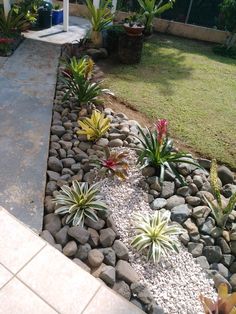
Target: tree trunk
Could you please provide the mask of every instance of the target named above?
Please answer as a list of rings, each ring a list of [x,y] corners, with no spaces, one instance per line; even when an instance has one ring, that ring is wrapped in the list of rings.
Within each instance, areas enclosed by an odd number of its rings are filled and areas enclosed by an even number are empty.
[[[226,40],[226,45],[227,49],[229,49],[233,47],[235,45],[236,41],[236,33],[231,33]]]

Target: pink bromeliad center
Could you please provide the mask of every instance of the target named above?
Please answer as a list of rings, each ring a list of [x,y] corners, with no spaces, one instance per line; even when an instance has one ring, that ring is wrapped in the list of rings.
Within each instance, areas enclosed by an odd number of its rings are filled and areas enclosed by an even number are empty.
[[[103,160],[103,165],[108,168],[112,169],[116,166],[116,162],[114,160],[108,159],[104,161]]]
[[[156,128],[158,133],[157,139],[160,145],[161,143],[162,145],[163,139],[166,135],[167,133],[168,121],[165,119],[159,119],[156,124]]]

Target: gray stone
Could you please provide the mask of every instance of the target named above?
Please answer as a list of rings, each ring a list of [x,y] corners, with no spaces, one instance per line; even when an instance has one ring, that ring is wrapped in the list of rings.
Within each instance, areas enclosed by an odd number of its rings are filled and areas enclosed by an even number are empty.
[[[104,263],[108,265],[115,266],[116,262],[116,255],[115,251],[111,248],[104,248],[102,249],[98,249],[103,253],[104,257]]]
[[[174,193],[175,189],[175,185],[174,182],[164,181],[162,187],[161,195],[162,197],[167,199],[167,198],[171,197]]]
[[[200,189],[202,188],[203,184],[203,180],[201,175],[194,175],[193,179],[193,183]]]
[[[75,241],[69,241],[65,246],[63,249],[63,254],[69,257],[71,257],[75,255],[77,251],[77,245]]]
[[[129,258],[129,253],[128,249],[125,244],[124,244],[119,240],[115,240],[115,241],[112,247],[116,254],[119,259],[128,260]]]
[[[218,238],[222,235],[222,229],[216,226],[214,227],[213,227],[210,234],[213,238],[217,239]]]
[[[200,241],[206,246],[210,246],[214,245],[215,241],[214,240],[211,236],[207,235],[202,235],[201,233],[201,239]]]
[[[211,160],[210,160],[203,158],[198,158],[197,161],[199,164],[199,165],[208,170],[210,169],[211,164]]]
[[[91,267],[97,267],[101,265],[104,259],[104,256],[101,251],[100,251],[96,249],[93,249],[89,251],[88,256],[88,261]]]
[[[220,274],[227,279],[229,276],[229,270],[221,263],[214,263],[212,264],[211,265],[211,269],[216,270],[220,273],[218,274]]]
[[[44,217],[44,229],[48,230],[53,236],[60,230],[61,226],[61,221],[59,217],[60,216],[55,215],[52,213],[45,216]]]
[[[65,168],[69,168],[74,164],[77,162],[72,158],[64,158],[66,159],[62,159],[63,167]]]
[[[152,210],[158,210],[164,208],[166,206],[167,202],[165,198],[156,198],[152,203],[150,206]]]
[[[113,243],[116,237],[116,235],[114,231],[110,228],[108,228],[100,230],[100,242],[103,247],[108,247],[112,246]]]
[[[236,274],[234,274],[230,277],[229,282],[231,284],[233,292],[235,292],[236,290]]]
[[[177,168],[179,173],[183,175],[185,177],[190,174],[190,173],[196,169],[196,166],[186,163],[179,163]]]
[[[184,204],[185,202],[185,201],[184,197],[176,195],[175,195],[171,196],[171,197],[167,199],[167,203],[165,207],[166,209],[171,210],[173,207]]]
[[[63,149],[68,150],[72,148],[73,144],[72,142],[68,141],[60,140],[59,143]]]
[[[142,169],[142,175],[146,177],[151,177],[155,175],[156,169],[153,167],[148,166]]]
[[[89,251],[91,250],[91,246],[87,243],[83,245],[79,245],[78,249],[75,256],[81,260],[84,261],[87,259]]]
[[[40,237],[42,238],[47,242],[52,245],[56,244],[55,243],[55,241],[53,237],[49,231],[48,230],[44,230],[40,233]]]
[[[53,125],[51,128],[51,134],[56,135],[60,137],[65,134],[66,131],[64,127],[59,125]]]
[[[224,187],[225,184],[230,184],[234,182],[234,176],[230,169],[223,165],[218,168],[218,176],[221,181]]]
[[[64,226],[63,228],[58,231],[55,235],[55,238],[57,243],[63,245],[61,246],[65,246],[68,241],[68,232],[69,226]]]
[[[206,221],[200,228],[200,229],[202,233],[207,235],[211,235],[211,233],[212,229],[215,227],[215,222],[213,218],[212,217],[208,217]]]
[[[142,310],[143,310],[143,306],[141,302],[136,298],[132,298],[130,301],[133,305],[134,303],[134,305]]]
[[[208,218],[206,217],[210,214],[211,210],[209,207],[205,206],[196,206],[198,207],[194,207],[192,211],[192,216],[195,218]]]
[[[234,262],[230,265],[230,269],[229,267],[231,273],[236,273],[236,262]]]
[[[236,255],[236,241],[231,241],[230,243],[230,247],[233,254],[234,255]]]
[[[195,257],[198,257],[202,255],[203,248],[203,244],[202,243],[198,243],[190,242],[188,244],[188,252],[192,254],[194,258]]]
[[[198,256],[200,257],[196,257],[195,260],[204,270],[205,268],[205,270],[210,268],[210,266],[205,256]]]
[[[104,147],[108,146],[109,140],[106,138],[101,138],[96,142],[96,146],[97,145]]]
[[[47,173],[48,177],[50,181],[52,180],[53,181],[57,181],[59,179],[60,175],[58,172],[48,170]]]
[[[111,147],[119,147],[123,146],[123,141],[120,139],[114,139],[110,141],[109,142],[108,146]]]
[[[186,247],[188,243],[190,240],[190,236],[189,238],[188,232],[183,232],[179,237],[180,240]]]
[[[49,181],[46,186],[46,195],[52,195],[55,190],[57,190],[57,185],[55,181]]]
[[[207,259],[210,264],[215,263],[217,263],[221,261],[222,256],[222,252],[220,247],[218,246],[205,246],[203,249],[203,255],[206,256]]]
[[[183,223],[183,227],[186,228],[190,236],[198,235],[199,233],[198,228],[192,220],[193,219],[189,218]]]
[[[60,172],[62,171],[63,167],[62,163],[58,158],[54,157],[49,157],[48,162],[48,168],[53,171],[61,173]]]
[[[53,213],[55,209],[55,202],[54,204],[52,196],[46,196],[44,200],[44,204],[45,212],[48,213]]]
[[[207,205],[207,203],[205,199],[206,198],[211,201],[215,200],[214,199],[214,197],[210,192],[206,191],[201,191],[197,192],[196,196],[200,198],[202,203],[205,205]]]
[[[225,266],[229,268],[232,263],[234,262],[235,258],[233,255],[229,254],[223,254],[222,257],[222,261],[221,259],[222,264],[226,265]]]
[[[131,296],[131,292],[129,286],[126,282],[122,281],[119,281],[115,283],[112,289],[125,298],[125,299],[130,300]]]
[[[107,227],[111,228],[116,234],[117,232],[117,230],[115,222],[112,215],[110,215],[107,219],[106,221]]]
[[[217,290],[219,286],[222,283],[226,283],[228,286],[230,291],[231,289],[231,285],[226,278],[225,278],[220,274],[217,272],[212,276],[214,283],[214,284]]]
[[[191,208],[186,204],[182,204],[184,205],[178,205],[171,209],[171,218],[172,220],[177,222],[181,224],[188,218],[190,217],[191,213]]]
[[[231,252],[231,250],[227,242],[224,238],[221,237],[216,240],[217,245],[219,245],[224,255],[225,254],[230,254]]]
[[[138,275],[128,262],[121,260],[119,260],[116,266],[117,277],[122,280],[123,280],[127,283],[130,284],[139,280],[139,276]]]
[[[114,267],[110,266],[108,266],[106,265],[101,272],[100,276],[99,277],[109,286],[113,286],[116,280],[116,269]]]
[[[105,224],[105,221],[101,219],[100,219],[97,221],[96,222],[88,218],[85,219],[85,224],[89,227],[96,230],[99,230],[103,228]]]
[[[201,199],[195,196],[190,196],[192,195],[186,197],[186,201],[189,205],[193,206],[197,206],[200,205],[201,201]]]
[[[76,264],[89,273],[91,273],[91,270],[89,266],[88,266],[84,263],[78,258],[74,258],[73,260]]]
[[[73,226],[75,227],[70,227],[68,230],[68,235],[69,235],[76,240],[81,244],[85,244],[88,241],[90,233],[82,227],[80,226]]]
[[[160,184],[159,181],[159,177],[155,176],[151,177],[148,177],[146,180],[148,184],[149,184],[151,189],[156,191],[161,192],[161,188],[162,189]]]
[[[150,307],[149,305],[149,309],[148,313],[151,314],[164,314],[164,310],[159,305],[155,303],[151,303]]]
[[[223,195],[227,198],[231,197],[232,195],[236,193],[236,185],[232,184],[227,184],[223,186],[222,191]]]
[[[185,197],[189,196],[190,195],[190,191],[188,186],[185,186],[178,188],[176,192],[178,196],[179,195]]]
[[[90,228],[89,227],[87,231],[89,232],[90,236],[88,243],[90,244],[92,248],[94,248],[98,246],[99,242],[99,236],[98,232],[94,229]]]
[[[58,250],[58,251],[62,252],[62,246],[59,244],[55,244],[52,246]]]

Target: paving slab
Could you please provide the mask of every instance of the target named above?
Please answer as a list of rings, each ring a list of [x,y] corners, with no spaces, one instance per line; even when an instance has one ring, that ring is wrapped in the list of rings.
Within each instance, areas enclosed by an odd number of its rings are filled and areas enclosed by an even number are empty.
[[[81,17],[71,16],[69,18],[69,27],[68,32],[63,31],[63,25],[61,24],[53,26],[50,28],[42,30],[30,30],[24,33],[25,38],[30,38],[36,40],[53,43],[56,44],[64,44],[70,42],[77,41],[85,37],[90,27],[90,22],[86,19]]]
[[[36,234],[4,209],[0,206],[0,306],[0,314],[51,314],[55,313],[66,314],[90,314],[94,313],[115,314],[143,314],[144,312],[134,305],[107,287],[100,281],[84,270],[71,260],[46,242]]]
[[[43,204],[45,188],[49,140],[53,101],[57,77],[57,70],[60,53],[60,47],[56,45],[25,39],[12,56],[8,58],[0,69],[0,152],[1,156],[0,161],[0,204],[33,229],[38,232],[42,230],[43,208]]]

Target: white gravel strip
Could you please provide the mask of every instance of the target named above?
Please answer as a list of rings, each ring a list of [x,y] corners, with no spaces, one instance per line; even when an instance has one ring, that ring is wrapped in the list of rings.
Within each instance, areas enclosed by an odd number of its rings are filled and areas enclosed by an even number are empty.
[[[213,287],[213,281],[208,279],[200,266],[196,264],[191,254],[190,255],[182,245],[178,254],[174,253],[168,257],[162,259],[157,266],[152,263],[147,261],[144,256],[133,250],[130,244],[133,233],[132,224],[132,220],[133,214],[138,212],[145,213],[152,212],[147,202],[145,201],[146,197],[145,192],[137,185],[142,177],[140,170],[136,167],[136,155],[134,151],[130,150],[129,162],[130,164],[129,178],[123,182],[109,178],[102,180],[101,191],[104,195],[106,201],[113,213],[112,216],[115,222],[122,241],[127,245],[130,255],[130,262],[132,266],[140,276],[140,282],[146,285],[152,293],[155,300],[164,310],[168,314],[200,314],[204,313],[198,295],[202,294],[211,298],[216,298],[216,293]]]

